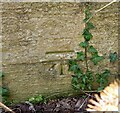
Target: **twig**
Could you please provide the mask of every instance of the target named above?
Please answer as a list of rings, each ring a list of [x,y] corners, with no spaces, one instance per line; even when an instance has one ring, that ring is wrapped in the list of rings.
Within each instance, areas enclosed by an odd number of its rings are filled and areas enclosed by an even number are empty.
[[[102,10],[113,3],[117,1],[118,0],[114,0],[112,1],[103,7],[95,11],[95,13],[96,13]]]
[[[87,47],[85,47],[85,59],[86,69],[86,73],[88,70],[88,64],[87,51]]]
[[[0,102],[0,107],[1,107],[7,111],[10,111],[12,113],[16,113],[13,111],[5,105],[4,104]]]
[[[82,108],[82,107],[88,98],[89,96],[84,100],[84,101],[79,108],[79,109]]]
[[[82,90],[81,90],[83,93],[89,96],[94,98],[95,97],[91,95]]]
[[[95,11],[94,12],[91,17],[86,21],[86,23],[89,22],[90,19],[92,19],[92,18],[95,14],[99,12],[110,5],[115,2],[117,2],[117,0],[112,0],[112,1],[103,7]]]

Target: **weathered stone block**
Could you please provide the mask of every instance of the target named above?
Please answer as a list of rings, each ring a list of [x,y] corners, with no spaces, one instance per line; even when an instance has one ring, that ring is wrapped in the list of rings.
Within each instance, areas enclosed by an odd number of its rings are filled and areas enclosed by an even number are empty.
[[[72,91],[71,86],[71,73],[67,71],[68,69],[67,60],[71,58],[76,56],[75,53],[80,50],[79,43],[84,40],[81,37],[82,31],[84,28],[84,22],[83,24],[84,15],[83,11],[85,7],[84,3],[51,3],[41,3],[43,2],[37,3],[28,2],[26,3],[16,3],[3,3],[2,14],[2,48],[3,56],[2,60],[3,70],[5,74],[5,83],[9,86],[11,95],[11,99],[23,100],[29,97],[27,96],[32,96],[38,94],[46,94],[46,95],[54,93],[62,93],[66,91]],[[116,3],[103,10],[94,16],[92,20],[96,27],[92,32],[94,37],[90,43],[94,45],[101,54],[107,53],[108,55],[110,52],[118,51],[118,23],[117,18],[118,20],[117,14],[118,10]],[[91,67],[95,72],[102,68],[107,67],[111,69],[113,73],[117,72],[117,64],[110,65],[108,60],[100,64],[102,65],[93,68],[93,64],[90,63]],[[101,3],[92,3],[93,9],[101,8],[105,3],[99,4]],[[114,12],[112,8],[110,7],[114,7]],[[84,64],[81,65],[84,67]]]

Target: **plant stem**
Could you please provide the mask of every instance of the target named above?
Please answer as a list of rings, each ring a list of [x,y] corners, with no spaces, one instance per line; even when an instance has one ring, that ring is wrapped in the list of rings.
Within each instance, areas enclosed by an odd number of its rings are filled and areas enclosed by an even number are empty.
[[[0,101],[0,107],[1,107],[7,111],[12,112],[10,113],[15,113],[15,112],[11,110],[13,109],[11,109],[2,103]]]
[[[85,61],[86,67],[86,71],[88,71],[88,65],[87,52],[87,47],[85,47]]]
[[[85,60],[86,70],[87,73],[88,69],[88,59],[87,56],[88,58],[87,53],[87,48],[89,47],[85,47]],[[87,23],[86,25],[87,21],[85,24],[85,29],[87,27]],[[87,18],[87,14],[86,13],[85,18]],[[84,40],[87,41],[85,38],[84,36]],[[86,4],[89,5],[89,3]],[[88,43],[89,43],[89,42],[88,41]]]

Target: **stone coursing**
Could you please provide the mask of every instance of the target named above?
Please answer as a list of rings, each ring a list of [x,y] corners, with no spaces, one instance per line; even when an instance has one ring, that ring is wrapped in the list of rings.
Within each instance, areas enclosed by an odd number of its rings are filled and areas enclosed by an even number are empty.
[[[84,17],[83,11],[85,7],[85,3],[71,3],[63,2],[59,3],[52,2],[48,3],[44,2],[26,2],[16,3],[12,3],[3,3],[2,14],[2,52],[3,54],[2,59],[3,63],[2,64],[3,70],[6,75],[5,80],[5,85],[9,86],[11,93],[11,98],[18,100],[23,100],[33,95],[38,94],[50,94],[58,92],[62,93],[68,90],[72,91],[71,86],[71,78],[70,74],[67,70],[68,68],[66,60],[72,57],[75,57],[75,52],[80,50],[78,45],[82,40],[81,35],[84,25],[82,21]],[[118,14],[117,3],[110,6],[99,13],[92,19],[96,27],[93,31],[94,38],[91,42],[100,52],[102,54],[107,53],[107,54],[111,51],[118,51]],[[107,60],[101,65],[109,67],[113,72],[117,72],[117,64],[110,65]],[[101,8],[106,3],[92,3],[93,9]],[[101,67],[97,67],[93,70],[101,69]],[[92,63],[91,66],[92,69]]]

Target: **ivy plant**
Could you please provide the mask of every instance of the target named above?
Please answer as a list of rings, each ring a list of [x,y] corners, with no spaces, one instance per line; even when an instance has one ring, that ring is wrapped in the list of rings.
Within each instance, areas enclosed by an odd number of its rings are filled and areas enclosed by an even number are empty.
[[[72,79],[72,85],[75,90],[92,90],[93,85],[94,84],[92,83],[96,81],[99,85],[98,90],[102,90],[107,84],[108,82],[108,78],[111,73],[110,74],[110,70],[106,69],[103,69],[103,71],[98,73],[95,73],[90,67],[89,62],[92,62],[94,66],[100,65],[99,64],[99,62],[103,61],[105,59],[104,56],[99,55],[99,53],[97,49],[92,45],[91,46],[90,42],[93,38],[93,36],[91,32],[91,30],[95,28],[95,27],[91,21],[90,23],[90,19],[92,15],[91,11],[90,13],[90,8],[88,7],[85,11],[85,17],[83,21],[85,25],[85,27],[83,31],[82,36],[84,39],[84,41],[79,43],[80,49],[81,47],[83,51],[80,51],[76,53],[77,55],[77,57],[68,61],[69,67],[69,71],[73,72]],[[110,61],[111,62],[115,62],[115,61],[117,57],[116,53],[112,53],[109,55]],[[80,64],[83,64],[84,62],[84,69],[83,66]]]
[[[8,87],[4,86],[3,87],[3,83],[1,87],[0,85],[0,95],[2,98],[3,103],[7,105],[8,104],[9,104],[8,98],[9,98],[10,93]],[[3,72],[0,72],[0,75],[1,83],[4,76]]]
[[[109,57],[111,63],[114,63],[118,58],[117,52],[111,53],[113,52],[110,52]]]

